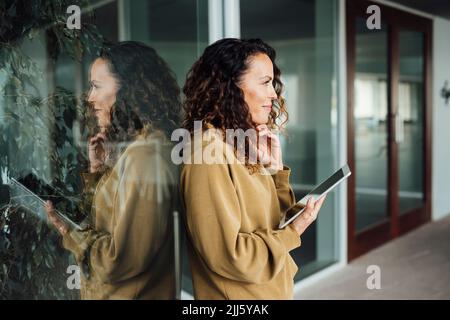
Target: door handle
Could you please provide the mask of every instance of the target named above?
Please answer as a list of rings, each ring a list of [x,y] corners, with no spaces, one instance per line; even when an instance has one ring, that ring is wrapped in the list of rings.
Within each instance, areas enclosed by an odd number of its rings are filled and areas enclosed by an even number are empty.
[[[398,113],[396,113],[394,117],[395,117],[395,142],[398,144],[402,143],[404,140],[404,122],[400,114]]]

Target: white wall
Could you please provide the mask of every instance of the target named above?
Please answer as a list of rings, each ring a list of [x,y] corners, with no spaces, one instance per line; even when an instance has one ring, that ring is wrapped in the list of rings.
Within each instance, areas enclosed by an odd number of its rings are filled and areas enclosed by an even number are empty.
[[[450,213],[450,100],[447,106],[444,100],[441,96],[441,90],[446,80],[449,82],[448,86],[450,87],[450,21],[442,18],[434,18],[434,25],[433,31],[434,35],[433,44],[433,110],[432,137],[433,141],[432,160],[432,219],[436,220]]]

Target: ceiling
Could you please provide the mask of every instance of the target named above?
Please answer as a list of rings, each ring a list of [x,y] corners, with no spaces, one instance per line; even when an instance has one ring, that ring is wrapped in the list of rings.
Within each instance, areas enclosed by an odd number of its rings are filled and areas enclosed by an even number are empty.
[[[242,37],[248,38],[264,36],[266,41],[285,39],[302,39],[315,37],[317,27],[327,28],[334,24],[330,20],[332,16],[331,7],[323,4],[319,7],[324,11],[325,16],[316,16],[317,5],[322,3],[315,0],[241,0],[240,2]],[[132,2],[136,10],[145,10],[142,14],[135,15],[133,24],[137,26],[141,25],[147,29],[148,36],[154,41],[164,41],[168,42],[177,41],[194,42],[200,39],[207,39],[208,11],[206,0],[140,0]],[[397,3],[421,11],[446,18],[450,20],[450,0],[390,0],[390,2]],[[113,25],[117,18],[117,5],[115,0],[108,6],[104,6],[96,13],[100,29],[106,29],[105,34],[113,39],[117,37],[117,25]],[[99,2],[105,0],[91,0]],[[146,4],[139,7],[139,3]]]
[[[390,0],[392,2],[404,5],[409,7],[415,9],[426,12],[433,15],[440,16],[445,18],[450,19],[450,0]]]

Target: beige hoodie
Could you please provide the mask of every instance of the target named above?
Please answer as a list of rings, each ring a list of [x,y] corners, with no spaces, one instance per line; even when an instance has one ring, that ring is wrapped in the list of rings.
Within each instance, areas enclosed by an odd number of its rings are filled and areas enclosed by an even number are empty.
[[[207,146],[211,149],[211,145],[218,150],[223,150],[222,156],[229,162],[220,164],[184,164],[181,173],[181,189],[185,213],[185,220],[189,240],[188,245],[195,299],[293,299],[293,279],[298,269],[289,252],[300,245],[300,238],[291,225],[281,230],[277,228],[283,211],[296,202],[289,181],[290,169],[286,167],[274,175],[258,173],[251,174],[243,164],[237,163],[231,148],[218,135],[209,142],[203,143],[203,150]]]
[[[91,216],[92,226],[85,231],[72,231],[63,237],[63,245],[72,252],[81,268],[81,299],[170,299],[175,298],[173,231],[172,216],[177,204],[176,168],[172,164],[170,157],[171,145],[166,143],[160,136],[151,135],[146,138],[141,137],[128,146],[115,165],[108,173],[103,175],[97,185],[92,174],[85,175],[86,187],[95,186]]]

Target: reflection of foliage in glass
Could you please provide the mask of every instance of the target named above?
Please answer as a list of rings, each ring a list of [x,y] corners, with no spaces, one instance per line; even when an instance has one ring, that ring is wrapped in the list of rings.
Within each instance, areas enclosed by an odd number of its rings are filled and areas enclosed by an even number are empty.
[[[80,210],[80,180],[79,173],[86,163],[84,153],[76,143],[73,133],[74,120],[81,117],[83,113],[76,97],[73,93],[60,87],[53,88],[50,80],[48,97],[41,98],[35,84],[46,80],[43,72],[32,58],[26,55],[21,47],[24,41],[38,41],[40,35],[44,34],[46,49],[48,53],[47,65],[54,65],[60,55],[64,54],[79,62],[84,54],[98,54],[102,39],[98,34],[96,27],[91,23],[93,16],[91,12],[83,13],[81,30],[65,28],[68,15],[66,11],[67,7],[74,4],[83,9],[89,6],[88,0],[5,0],[0,2],[0,98],[0,167],[8,168],[11,176],[18,177],[30,174],[45,181],[44,177],[51,175],[50,183],[56,195],[74,200],[58,203],[56,207],[78,221],[86,214],[85,210]],[[67,275],[66,270],[67,266],[74,263],[67,252],[60,245],[60,238],[54,231],[21,208],[1,207],[0,212],[0,299],[23,299],[76,298],[76,293],[67,289],[66,284]]]

